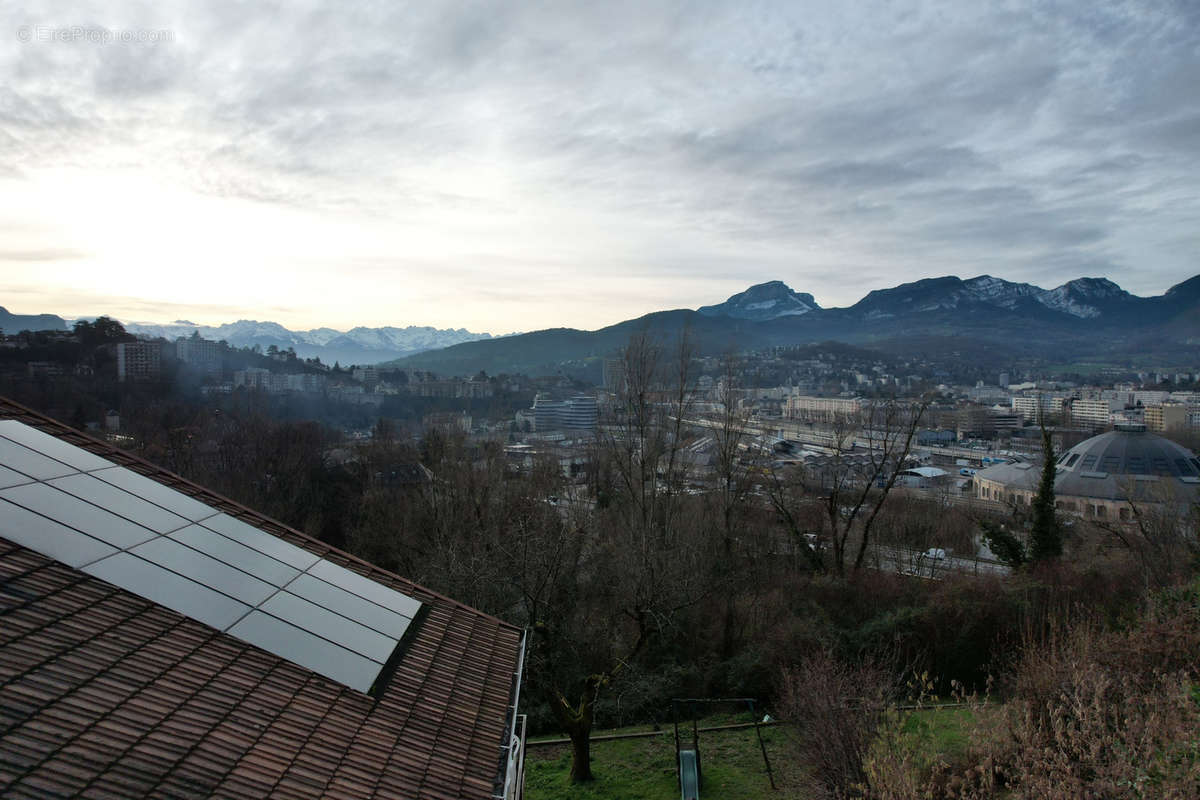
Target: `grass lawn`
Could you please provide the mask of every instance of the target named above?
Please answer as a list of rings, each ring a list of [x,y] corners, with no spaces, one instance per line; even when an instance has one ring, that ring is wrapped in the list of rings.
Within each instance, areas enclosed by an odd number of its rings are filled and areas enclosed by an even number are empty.
[[[927,768],[937,761],[953,762],[965,754],[970,743],[970,737],[976,722],[976,711],[969,708],[937,708],[908,713],[901,724],[902,746],[910,749],[917,765]]]
[[[613,741],[593,741],[591,748],[594,783],[573,787],[569,782],[570,746],[531,747],[527,749],[525,795],[528,800],[555,800],[559,798],[579,800],[676,800],[680,795],[676,780],[674,741],[668,727],[668,734],[659,737]],[[743,800],[772,797],[788,800],[801,796],[785,789],[772,792],[754,728],[742,730],[700,733],[700,750],[703,775],[701,797]],[[763,728],[763,736],[778,785],[782,786],[794,778],[791,767],[787,762],[783,729]]]
[[[672,800],[680,797],[676,781],[674,742],[668,725],[666,736],[626,740],[592,742],[592,769],[596,781],[578,787],[568,783],[571,757],[569,745],[527,747],[525,793],[528,800]],[[786,739],[788,732],[782,727],[763,727],[762,732],[778,789],[772,792],[754,729],[700,733],[700,745],[703,773],[701,797],[740,800],[771,798],[791,800],[807,796],[800,788],[798,766],[790,761]],[[901,724],[902,746],[912,748],[915,768],[926,768],[937,760],[953,760],[965,752],[975,720],[974,711],[964,708],[942,708],[906,713]],[[623,732],[650,729],[646,726],[619,729]],[[719,719],[701,724],[719,724],[736,720]],[[594,731],[598,735],[618,731]]]

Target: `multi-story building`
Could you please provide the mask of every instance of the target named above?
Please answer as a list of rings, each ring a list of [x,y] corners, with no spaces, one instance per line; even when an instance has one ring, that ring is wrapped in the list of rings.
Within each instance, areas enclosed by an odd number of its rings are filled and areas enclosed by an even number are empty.
[[[818,397],[801,395],[788,396],[784,409],[785,416],[792,418],[826,421],[841,420],[859,415],[863,409],[863,398]]]
[[[294,373],[286,375],[286,386],[288,391],[305,392],[315,393],[323,391],[327,381],[326,376],[317,374],[307,373]]]
[[[1058,415],[1062,413],[1065,398],[1062,394],[1039,393],[1011,397],[1011,407],[1014,413],[1019,413],[1025,420],[1035,420],[1044,415]]]
[[[1174,431],[1190,428],[1189,409],[1187,405],[1176,403],[1164,403],[1144,406],[1144,419],[1146,427],[1149,431],[1161,432]]]
[[[565,401],[551,399],[546,395],[539,393],[535,398],[533,407],[534,427],[537,432],[543,432],[560,428],[561,413],[565,405]]]
[[[428,430],[436,428],[448,432],[459,431],[470,434],[472,427],[472,417],[465,411],[459,412],[441,412],[428,414],[423,417],[423,427]]]
[[[606,358],[603,362],[603,366],[602,379],[604,388],[612,392],[618,392],[624,390],[625,374],[626,367],[624,359],[618,358]]]
[[[1068,408],[1072,425],[1096,428],[1112,425],[1113,412],[1125,407],[1117,401],[1102,399],[1088,399],[1078,398],[1071,401]]]
[[[270,389],[270,371],[266,369],[253,367],[249,367],[245,369],[234,371],[233,376],[233,383],[234,387],[238,387]]]
[[[380,378],[378,369],[374,367],[355,367],[352,373],[353,378],[365,384],[373,386],[379,382]]]
[[[154,379],[161,375],[161,343],[156,341],[138,341],[117,343],[117,377],[120,382]]]
[[[566,401],[566,406],[560,410],[560,424],[564,429],[577,430],[591,430],[596,427],[598,420],[598,405],[595,397],[590,395],[577,395]]]
[[[222,348],[219,342],[193,336],[178,338],[176,342],[176,355],[180,361],[193,367],[202,374],[212,376],[221,374],[222,368]]]
[[[535,430],[540,433],[555,430],[594,430],[598,421],[598,405],[595,397],[591,395],[578,395],[566,400],[556,400],[540,393],[536,396],[532,412]]]
[[[1132,393],[1133,397],[1132,400],[1133,404],[1139,404],[1146,405],[1162,403],[1170,399],[1170,392],[1155,390],[1139,390]]]

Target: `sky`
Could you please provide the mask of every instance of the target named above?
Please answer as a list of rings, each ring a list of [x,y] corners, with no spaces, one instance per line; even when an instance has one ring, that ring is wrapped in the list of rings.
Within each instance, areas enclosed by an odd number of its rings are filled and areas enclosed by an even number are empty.
[[[429,325],[498,333],[563,326],[592,329],[657,310],[715,304],[757,282],[780,279],[827,307],[850,305],[871,290],[925,277],[990,275],[1052,287],[1079,276],[1108,277],[1135,294],[1154,295],[1200,272],[1200,4],[1192,0],[988,2],[532,2],[202,2],[12,3],[0,4],[0,171],[0,304],[15,312],[217,324],[243,318],[273,320],[292,328]]]

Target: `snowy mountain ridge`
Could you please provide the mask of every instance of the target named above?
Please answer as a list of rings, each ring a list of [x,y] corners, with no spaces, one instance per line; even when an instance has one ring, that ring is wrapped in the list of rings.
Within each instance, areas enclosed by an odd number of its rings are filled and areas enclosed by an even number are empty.
[[[474,333],[464,329],[439,329],[428,326],[386,327],[373,328],[361,326],[343,332],[327,327],[293,331],[273,321],[241,320],[216,326],[197,325],[185,319],[169,323],[124,322],[127,331],[141,336],[160,337],[172,340],[197,333],[204,339],[224,341],[235,347],[259,347],[265,350],[273,345],[282,350],[292,347],[301,357],[319,357],[326,362],[345,361],[362,364],[377,363],[416,353],[470,341],[493,338],[490,333]]]

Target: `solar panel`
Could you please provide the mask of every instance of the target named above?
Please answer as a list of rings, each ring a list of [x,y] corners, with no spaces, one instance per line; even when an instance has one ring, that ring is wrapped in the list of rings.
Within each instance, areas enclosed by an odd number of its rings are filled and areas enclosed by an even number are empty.
[[[0,536],[27,547],[361,691],[369,690],[418,613],[422,603],[296,546],[183,493],[14,420],[4,420],[0,430]]]
[[[171,511],[194,522],[215,514],[215,509],[153,480],[123,467],[115,467],[95,472],[96,477]]]
[[[111,556],[83,567],[83,571],[220,630],[226,629],[251,610],[251,607],[210,588],[129,553],[117,553]]]
[[[86,474],[77,474],[49,481],[51,485],[82,499],[134,521],[141,525],[159,533],[165,533],[187,525],[187,520],[147,501]]]
[[[75,469],[5,438],[0,438],[0,462],[10,468],[37,480],[44,480],[72,474],[79,471]]]
[[[230,634],[257,645],[270,652],[363,692],[370,689],[380,670],[380,664],[279,619],[255,610],[228,630]]]
[[[245,572],[166,537],[158,537],[134,548],[130,552],[154,563],[197,581],[251,606],[257,606],[277,591],[277,587],[262,581]]]
[[[0,466],[0,488],[5,488],[22,484],[29,483],[32,479],[20,473],[14,471],[3,466]]]
[[[0,496],[23,507],[99,539],[120,549],[125,549],[158,536],[155,532],[43,483],[33,483],[0,491]]]
[[[88,471],[113,466],[112,462],[46,433],[14,420],[0,420],[0,436],[9,439],[73,467],[79,471]]]
[[[268,533],[225,514],[220,514],[204,521],[203,526],[297,569],[302,571],[306,570],[319,560],[317,556],[278,538]]]
[[[0,535],[9,540],[75,568],[117,552],[116,548],[0,498]]]
[[[326,560],[322,560],[308,570],[308,574],[312,575],[402,615],[412,618],[420,607],[420,602],[358,574]]]
[[[325,608],[281,590],[260,606],[259,610],[275,616],[382,664],[396,647],[396,640],[368,628]]]
[[[199,525],[192,525],[168,535],[173,539],[247,572],[261,580],[277,587],[283,587],[300,575],[300,571],[237,542],[219,535]]]
[[[411,622],[411,619],[305,573],[287,586],[288,591],[305,599],[343,615],[375,630],[398,639],[402,637]]]

